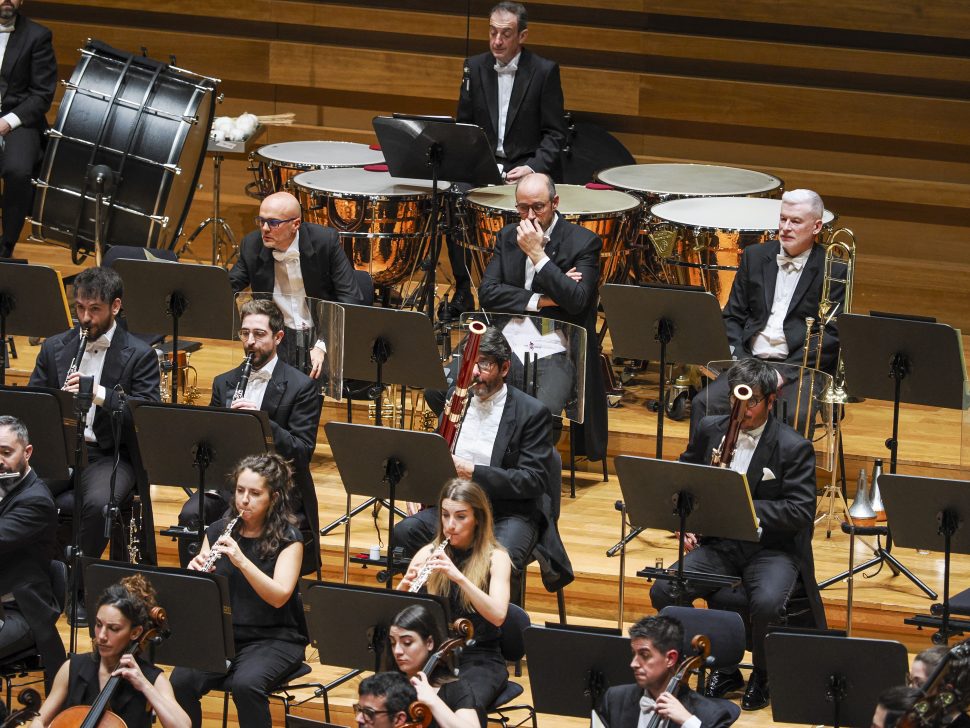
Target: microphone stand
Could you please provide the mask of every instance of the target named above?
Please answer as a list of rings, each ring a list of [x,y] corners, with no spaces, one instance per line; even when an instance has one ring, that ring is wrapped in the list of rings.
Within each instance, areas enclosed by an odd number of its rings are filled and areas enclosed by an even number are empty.
[[[66,555],[70,568],[70,600],[72,618],[70,625],[69,654],[75,654],[77,642],[77,615],[79,600],[80,573],[82,553],[80,545],[81,512],[83,507],[82,478],[84,465],[85,445],[84,433],[86,426],[87,413],[93,403],[93,378],[89,376],[81,376],[79,382],[79,389],[75,396],[75,444],[73,486],[72,543],[68,546]]]
[[[111,423],[113,443],[113,456],[112,467],[109,484],[109,499],[103,510],[104,520],[104,538],[111,540],[113,527],[119,514],[119,507],[115,501],[117,473],[120,461],[120,442],[123,414],[126,403],[126,397],[123,388],[119,382],[114,388],[115,395],[117,400],[111,412]]]

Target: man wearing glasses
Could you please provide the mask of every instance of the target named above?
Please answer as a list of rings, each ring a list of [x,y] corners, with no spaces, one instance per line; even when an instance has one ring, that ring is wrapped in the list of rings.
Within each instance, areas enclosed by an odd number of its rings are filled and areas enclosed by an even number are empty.
[[[787,602],[800,576],[817,628],[825,628],[825,616],[815,579],[812,540],[816,502],[815,451],[810,442],[770,413],[777,394],[777,372],[770,364],[756,357],[739,361],[729,370],[728,379],[731,391],[741,383],[753,390],[741,423],[741,432],[730,466],[733,471],[745,473],[761,531],[760,541],[755,543],[687,534],[685,570],[739,577],[747,597],[750,618],[753,669],[740,705],[744,710],[756,710],[767,706],[769,698],[764,642],[768,626],[785,622]],[[698,464],[711,464],[712,451],[720,445],[728,426],[730,415],[706,416],[696,428],[680,461]],[[739,670],[716,670],[706,690],[708,697],[720,697],[745,685]],[[673,581],[656,580],[649,594],[656,610],[676,603]],[[683,598],[684,605],[709,596],[718,589],[688,583]]]
[[[240,312],[241,324],[239,335],[247,355],[252,355],[252,370],[245,389],[236,394],[240,384],[242,365],[217,376],[213,382],[210,406],[247,410],[263,410],[269,416],[275,451],[292,462],[298,502],[293,503],[293,509],[301,518],[300,528],[305,533],[318,531],[317,501],[309,466],[314,451],[322,404],[319,388],[309,377],[280,359],[277,350],[283,338],[283,314],[273,301],[265,299],[252,299],[243,305]],[[228,505],[229,492],[218,491],[206,493],[206,523],[211,522],[222,515]],[[179,519],[180,525],[197,528],[198,504],[193,496],[183,507]],[[318,550],[305,542],[303,574],[317,568]],[[180,557],[183,566],[195,555],[180,542]]]
[[[351,265],[339,242],[336,231],[316,224],[302,222],[299,201],[288,192],[277,192],[266,197],[262,202],[255,223],[259,229],[246,235],[240,244],[238,260],[228,275],[235,294],[247,288],[254,292],[271,292],[284,317],[285,333],[280,351],[282,358],[290,364],[302,369],[314,379],[320,377],[326,349],[324,342],[315,338],[307,341],[308,332],[315,331],[315,326],[302,299],[309,297],[339,303],[360,304],[363,299]]]
[[[399,672],[382,672],[363,679],[358,687],[359,702],[353,705],[357,726],[368,726],[372,728],[395,728],[403,725],[411,720],[408,714],[408,708],[417,698],[416,691],[404,674]]]

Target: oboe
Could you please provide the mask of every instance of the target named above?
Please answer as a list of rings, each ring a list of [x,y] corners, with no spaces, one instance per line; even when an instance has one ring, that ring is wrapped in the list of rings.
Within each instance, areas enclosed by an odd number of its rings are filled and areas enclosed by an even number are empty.
[[[251,375],[252,367],[253,354],[249,353],[242,364],[239,382],[238,382],[231,401],[235,402],[243,398]]]
[[[200,570],[207,573],[214,565],[217,560],[221,557],[221,553],[216,551],[211,547],[208,555]],[[219,538],[230,536],[232,531],[240,517],[241,516],[237,516],[230,520],[227,526]],[[215,543],[211,544],[214,547]]]
[[[443,552],[448,545],[450,538],[447,538],[433,550],[413,581],[410,586],[409,592],[414,593],[419,591],[426,583],[432,572],[431,558]]]
[[[80,338],[78,351],[70,363],[64,383],[66,385],[68,379],[79,370],[80,364],[86,348],[89,332],[88,328],[82,328],[80,331]]]

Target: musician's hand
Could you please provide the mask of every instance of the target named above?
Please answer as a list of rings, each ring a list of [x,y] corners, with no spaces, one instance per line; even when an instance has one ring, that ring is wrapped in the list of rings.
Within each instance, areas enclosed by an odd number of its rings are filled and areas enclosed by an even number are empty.
[[[61,390],[76,394],[78,392],[81,373],[78,371],[68,376]]]
[[[398,585],[397,590],[408,591],[410,588],[419,571],[419,567],[412,561]]]
[[[417,700],[427,704],[433,701],[437,698],[437,690],[430,685],[428,678],[424,673],[419,671],[415,676],[410,679],[411,685],[415,688],[417,695]]]
[[[316,379],[321,375],[326,353],[317,347],[312,347],[309,354],[312,365],[309,375],[312,379]]]
[[[408,501],[405,504],[405,510],[410,517],[418,513],[422,508],[422,504],[414,502]]]
[[[692,713],[686,709],[680,701],[669,692],[664,692],[658,698],[656,704],[656,712],[662,717],[670,720],[671,723],[681,725],[691,717]]]
[[[208,555],[208,551],[205,554],[201,553],[198,554],[188,563],[186,568],[193,570],[202,571],[203,566],[206,559]]]
[[[230,535],[221,535],[212,548],[216,552],[221,554],[223,558],[228,558],[235,566],[240,567],[247,557],[242,552],[237,542]]]
[[[12,129],[10,125],[6,120],[0,119],[0,136],[6,136]]]
[[[684,534],[684,541],[685,551],[689,552],[699,545],[699,535],[688,532]],[[679,532],[674,532],[674,537],[679,538],[680,534]]]
[[[467,480],[471,480],[474,472],[474,463],[463,458],[453,455],[453,462],[455,466],[458,477]]]
[[[430,557],[427,562],[431,567],[433,571],[440,571],[444,572],[448,579],[453,582],[459,582],[465,576],[445,552],[442,551]]]
[[[507,171],[504,175],[504,177],[507,183],[514,183],[523,177],[533,173],[535,171],[530,167],[526,165],[521,165]]]
[[[150,684],[132,655],[128,654],[122,656],[118,667],[112,674],[112,676],[119,676],[131,683],[134,688],[142,693]]]
[[[581,282],[583,277],[582,272],[573,267],[564,274],[577,283]]]
[[[544,294],[540,296],[537,306],[538,304],[539,309],[550,307],[557,307],[559,304],[553,299],[549,296]]]
[[[255,402],[243,398],[230,403],[230,409],[255,410],[259,409]]]
[[[541,260],[544,254],[544,248],[545,244],[543,232],[538,220],[531,220],[526,218],[521,220],[518,225],[516,233],[518,246],[523,253],[531,259],[534,264],[538,264]]]

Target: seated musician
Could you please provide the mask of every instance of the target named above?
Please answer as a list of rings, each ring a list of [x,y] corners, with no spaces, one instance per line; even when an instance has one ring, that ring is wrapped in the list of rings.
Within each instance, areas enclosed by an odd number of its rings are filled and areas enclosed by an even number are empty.
[[[924,685],[942,660],[949,653],[949,648],[945,645],[935,645],[919,652],[913,660],[907,680],[907,684],[912,687],[919,688]]]
[[[450,599],[452,618],[467,617],[473,622],[476,645],[463,649],[459,664],[460,673],[474,693],[476,710],[487,712],[508,681],[506,663],[500,652],[500,629],[506,618],[510,596],[511,562],[508,553],[497,541],[493,529],[492,511],[485,491],[475,483],[454,478],[443,486],[436,509],[425,509],[439,515],[433,540],[418,551],[397,589],[409,590],[421,571],[427,566],[429,570],[424,587],[428,593],[446,596]],[[446,538],[447,546],[440,548]]]
[[[106,267],[92,267],[80,272],[74,280],[75,310],[80,329],[88,331],[86,348],[80,353],[80,332],[74,329],[49,338],[42,345],[29,381],[30,386],[57,388],[76,394],[81,376],[93,376],[94,392],[93,403],[87,413],[84,434],[87,445],[88,461],[80,476],[83,499],[80,533],[77,539],[84,557],[100,558],[109,539],[104,536],[104,509],[110,498],[110,482],[114,459],[114,444],[111,416],[114,411],[122,412],[120,451],[115,484],[115,504],[123,503],[138,481],[143,481],[142,503],[150,503],[147,481],[140,466],[131,410],[123,405],[121,393],[132,399],[160,401],[158,357],[152,348],[118,324],[117,318],[122,306],[123,283],[116,271]],[[71,514],[74,510],[74,494],[70,489],[71,481],[48,483],[61,514]],[[80,607],[79,614],[71,617],[80,625],[86,624],[86,615]],[[77,371],[68,375],[73,362]]]
[[[752,395],[742,416],[741,433],[729,467],[746,475],[756,515],[762,530],[760,542],[752,543],[720,538],[701,538],[687,533],[688,552],[684,566],[689,570],[728,576],[738,576],[747,594],[750,615],[753,668],[741,705],[746,711],[766,707],[769,697],[764,640],[768,624],[784,623],[787,601],[799,577],[808,596],[817,628],[825,627],[825,616],[815,579],[811,540],[816,499],[815,451],[809,441],[770,414],[776,396],[777,376],[775,369],[761,359],[753,358],[737,362],[728,373],[731,389],[742,383],[752,388]],[[708,416],[700,422],[680,460],[697,464],[710,464],[712,451],[720,446],[731,416]],[[712,676],[706,695],[717,698],[744,685],[739,669],[716,671]],[[673,581],[657,580],[649,592],[653,606],[659,610],[676,602]],[[718,589],[688,582],[682,602],[689,605],[695,599],[709,596]]]
[[[431,709],[433,720],[432,725],[441,728],[478,728],[484,725],[475,710],[475,700],[467,678],[462,674],[442,684],[438,682],[442,672],[446,672],[446,659],[430,675],[425,672],[429,658],[442,646],[446,638],[445,630],[428,608],[423,605],[412,605],[404,609],[395,616],[389,631],[391,653],[398,669],[409,678],[417,693],[417,698]]]
[[[407,710],[416,699],[416,692],[406,676],[399,672],[381,672],[363,679],[358,686],[358,702],[353,707],[357,725],[372,728],[398,728],[412,721]]]
[[[308,297],[340,303],[361,304],[363,299],[352,266],[339,241],[335,230],[312,223],[303,222],[299,200],[288,192],[277,192],[266,197],[261,204],[255,221],[259,229],[246,235],[240,244],[238,260],[228,274],[234,294],[248,288],[254,292],[272,292],[283,314],[286,328],[280,354],[283,360],[315,379],[321,375],[326,349],[323,340],[306,340],[306,330],[315,328],[307,308],[293,300]]]
[[[322,403],[319,389],[309,377],[278,358],[278,348],[284,337],[282,313],[272,300],[254,299],[242,305],[240,337],[247,355],[252,354],[252,371],[246,388],[239,398],[233,399],[241,376],[242,365],[216,377],[213,383],[210,405],[235,409],[251,410],[262,409],[269,417],[276,452],[291,461],[295,472],[295,491],[292,496],[291,507],[301,519],[300,528],[317,529],[317,501],[309,466],[315,448]],[[229,495],[216,490],[206,494],[206,524],[210,523],[224,513],[229,504]],[[188,499],[180,512],[179,523],[190,528],[198,528],[198,501],[196,496]],[[319,555],[307,550],[303,574],[316,568]],[[180,543],[180,556],[183,566],[192,558],[188,548]]]
[[[642,618],[630,627],[632,659],[631,663],[635,684],[615,686],[608,689],[604,695],[597,716],[606,728],[637,728],[641,725],[647,725],[654,714],[670,721],[669,725],[687,728],[714,728],[730,726],[734,721],[725,701],[707,698],[690,689],[686,679],[680,681],[678,689],[673,694],[667,690],[671,679],[676,675],[681,661],[684,642],[684,629],[678,620],[663,615]]]
[[[922,694],[917,688],[908,686],[894,686],[883,691],[880,695],[872,719],[871,728],[894,728],[906,712],[910,710]]]
[[[235,486],[233,501],[227,517],[209,525],[201,553],[190,562],[188,569],[208,571],[228,577],[236,655],[229,667],[233,696],[241,728],[264,728],[271,724],[267,689],[302,662],[308,639],[297,584],[303,552],[303,543],[289,504],[292,473],[288,464],[278,453],[246,456],[237,465],[231,479]],[[172,684],[178,701],[190,716],[194,728],[201,727],[201,696],[224,683],[226,675],[179,667],[173,671]]]
[[[731,354],[734,359],[756,358],[796,365],[802,365],[806,338],[806,317],[819,319],[819,305],[825,274],[825,248],[815,243],[823,224],[824,205],[817,193],[802,188],[783,193],[777,240],[746,247],[723,314]],[[691,433],[706,414],[721,414],[727,411],[729,390],[723,374],[692,399]],[[833,374],[838,355],[838,331],[833,321],[824,328],[820,368]],[[844,303],[844,285],[834,282],[829,297],[835,302]],[[797,394],[789,383],[782,392],[792,411]],[[815,366],[814,350],[808,360],[808,366]],[[839,277],[844,279],[844,268],[840,267]]]
[[[176,701],[171,685],[164,672],[142,657],[133,653],[132,649],[147,630],[155,627],[150,612],[157,605],[155,590],[143,575],[135,574],[106,589],[99,599],[94,632],[94,652],[73,655],[58,670],[53,686],[32,724],[33,728],[46,728],[64,711],[75,706],[82,706],[77,721],[68,720],[63,725],[80,725],[88,710],[112,676],[122,679],[108,706],[130,728],[151,728],[153,711],[163,728],[189,728],[189,717]]]
[[[475,481],[488,495],[495,521],[495,534],[518,570],[525,568],[536,545],[550,567],[546,587],[551,590],[572,580],[571,567],[555,526],[555,514],[558,508],[561,479],[558,458],[551,445],[549,412],[538,400],[505,384],[512,354],[507,342],[498,329],[489,328],[481,338],[467,412],[455,445],[453,459],[459,478]],[[395,527],[394,540],[410,557],[432,539],[438,526],[439,515],[436,508],[428,508],[400,521]]]

